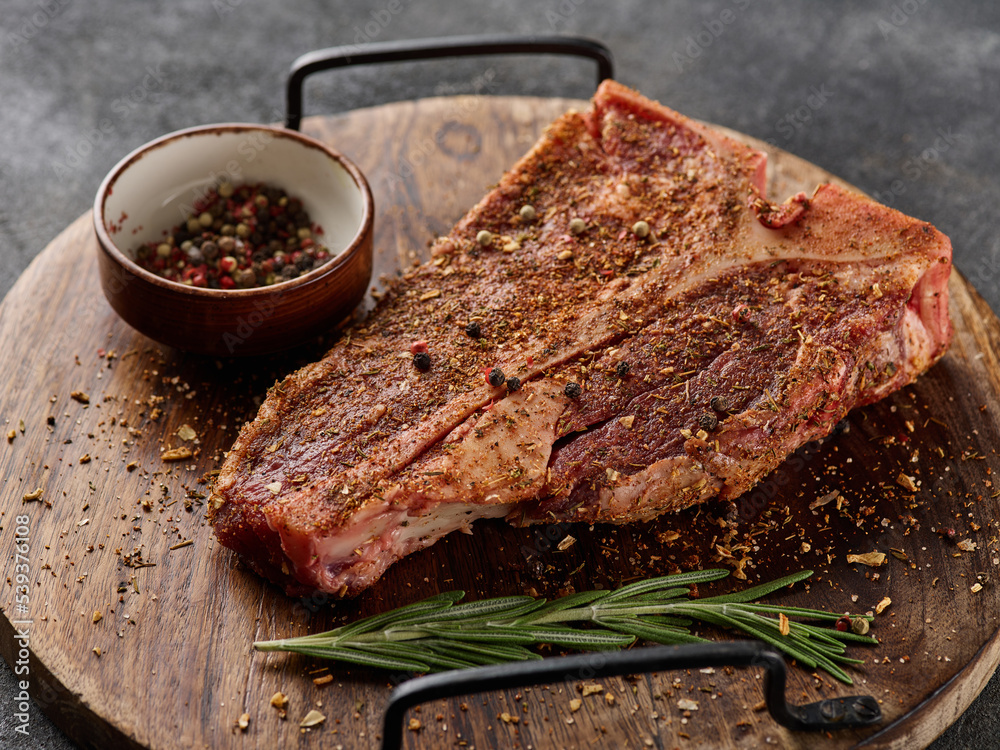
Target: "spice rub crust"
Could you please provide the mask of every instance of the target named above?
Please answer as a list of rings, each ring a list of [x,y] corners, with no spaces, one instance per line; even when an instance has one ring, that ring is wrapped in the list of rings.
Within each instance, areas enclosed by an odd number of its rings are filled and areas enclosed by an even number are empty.
[[[776,207],[764,198],[764,156],[612,82],[604,83],[587,113],[570,112],[552,124],[531,151],[432,250],[432,259],[398,280],[370,316],[323,358],[272,387],[255,420],[244,427],[221,471],[212,504],[216,534],[262,574],[293,591],[316,588],[344,595],[356,594],[376,580],[392,562],[477,517],[507,516],[515,523],[568,520],[625,522],[644,519],[712,497],[736,498],[804,442],[825,435],[851,407],[878,399],[910,381],[942,355],[950,338],[946,287],[952,253],[947,238],[928,225],[829,184]]]

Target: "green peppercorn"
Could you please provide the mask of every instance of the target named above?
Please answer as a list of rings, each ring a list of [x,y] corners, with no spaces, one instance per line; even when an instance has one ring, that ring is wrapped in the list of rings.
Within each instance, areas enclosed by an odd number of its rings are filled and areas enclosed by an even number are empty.
[[[586,222],[582,219],[577,217],[572,219],[569,224],[569,229],[571,233],[577,235],[583,233],[586,229]]]
[[[210,212],[204,210],[198,217],[198,222],[202,228],[206,228],[212,226],[214,218]]]
[[[520,217],[525,221],[534,221],[537,215],[535,208],[531,204],[527,204],[522,206],[519,212]]]
[[[713,410],[720,412],[728,411],[729,407],[728,399],[724,396],[718,395],[711,398],[710,405]]]
[[[632,225],[632,231],[635,236],[641,239],[648,237],[651,231],[650,226],[646,221],[641,220]]]
[[[493,240],[493,234],[487,230],[482,230],[477,233],[476,242],[481,246],[487,246],[491,244]]]
[[[619,378],[625,378],[629,372],[630,368],[629,363],[624,361],[619,361],[616,366],[616,373]]]
[[[508,391],[513,392],[518,391],[521,387],[521,382],[519,378],[515,376],[513,376],[507,379],[506,384]]]
[[[574,382],[568,382],[564,388],[564,394],[571,399],[577,399],[582,393],[582,389],[580,385]]]
[[[413,364],[420,371],[425,372],[429,370],[431,365],[430,353],[423,351],[413,355]]]
[[[479,322],[475,321],[471,321],[466,325],[465,330],[466,335],[474,339],[480,338],[482,334],[481,329]]]
[[[501,368],[495,367],[488,373],[487,380],[490,385],[494,387],[498,387],[504,384],[505,380],[505,376]]]
[[[701,428],[707,432],[711,432],[715,430],[718,425],[718,418],[714,413],[706,412],[698,417],[698,423]]]
[[[866,618],[858,616],[858,617],[851,618],[851,628],[852,632],[858,635],[863,635],[867,634],[870,628],[870,624]]]
[[[234,191],[234,188],[232,184],[228,182],[223,182],[218,185],[217,191],[218,195],[223,198],[228,198],[232,196]]]

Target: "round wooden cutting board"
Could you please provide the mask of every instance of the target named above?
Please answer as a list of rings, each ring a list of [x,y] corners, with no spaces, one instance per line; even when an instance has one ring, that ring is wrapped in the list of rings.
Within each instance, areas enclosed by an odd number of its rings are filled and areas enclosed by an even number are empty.
[[[434,702],[420,708],[421,730],[406,733],[406,747],[637,748],[647,747],[924,747],[968,706],[1000,662],[997,498],[991,475],[1000,425],[1000,323],[957,272],[949,285],[956,337],[948,355],[918,382],[877,405],[852,413],[835,436],[799,451],[738,504],[744,517],[729,554],[721,548],[720,507],[710,504],[646,524],[617,528],[581,525],[513,530],[502,522],[479,523],[474,536],[454,535],[396,564],[377,585],[356,601],[293,600],[249,571],[216,542],[204,518],[207,480],[273,380],[322,354],[334,336],[282,355],[258,360],[217,361],[162,348],[123,324],[102,298],[97,278],[95,239],[88,214],[69,226],[32,264],[0,306],[0,344],[5,386],[0,396],[2,504],[0,544],[6,560],[0,624],[0,652],[12,667],[20,659],[15,630],[28,631],[30,694],[73,741],[92,748],[366,748],[376,746],[393,675],[290,655],[253,653],[252,641],[306,634],[447,590],[463,588],[471,599],[530,591],[545,595],[603,587],[691,567],[743,567],[749,580],[728,579],[705,589],[720,593],[807,567],[817,571],[810,582],[771,596],[773,603],[865,612],[891,599],[872,625],[881,645],[851,650],[864,661],[850,687],[798,667],[791,670],[787,697],[795,704],[859,692],[880,699],[886,720],[877,728],[819,736],[788,733],[761,710],[760,675],[754,670],[686,671],[600,681],[604,692],[582,695],[576,682]],[[406,102],[307,121],[305,129],[358,162],[376,196],[376,276],[391,275],[427,256],[427,242],[450,227],[531,144],[553,117],[582,102],[520,98],[460,97]],[[754,142],[771,153],[771,198],[811,189],[831,176],[809,163]],[[848,553],[884,552],[880,568],[846,562]],[[178,446],[192,449],[192,458],[167,464],[160,454]],[[16,559],[17,527],[27,527],[30,552]],[[17,573],[27,570],[29,601],[16,601]],[[326,716],[324,723],[304,730],[299,723],[312,708]],[[269,703],[278,690],[289,696],[285,716]],[[697,700],[699,709],[683,714],[680,699]]]

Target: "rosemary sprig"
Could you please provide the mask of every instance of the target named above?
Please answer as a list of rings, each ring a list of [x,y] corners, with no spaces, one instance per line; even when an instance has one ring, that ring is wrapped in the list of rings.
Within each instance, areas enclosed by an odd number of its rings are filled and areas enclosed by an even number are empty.
[[[732,594],[691,600],[689,586],[727,577],[728,570],[713,569],[672,575],[637,582],[614,591],[589,591],[572,594],[552,601],[525,596],[510,596],[460,604],[464,591],[450,591],[316,635],[253,643],[255,650],[286,651],[384,669],[430,672],[541,658],[526,647],[545,644],[576,650],[604,650],[624,648],[639,640],[670,645],[705,641],[688,630],[693,621],[730,628],[767,642],[807,667],[824,670],[844,683],[853,684],[849,675],[838,665],[863,663],[845,655],[847,643],[876,644],[877,639],[799,621],[834,622],[840,614],[815,609],[758,604],[755,600],[813,575],[809,569]],[[787,634],[782,634],[781,614],[790,619]]]

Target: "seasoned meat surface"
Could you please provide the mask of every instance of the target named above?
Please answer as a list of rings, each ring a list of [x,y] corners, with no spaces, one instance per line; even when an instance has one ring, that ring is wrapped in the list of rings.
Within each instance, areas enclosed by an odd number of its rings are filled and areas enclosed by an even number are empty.
[[[603,83],[586,113],[570,112],[553,123],[529,153],[432,250],[432,259],[394,284],[369,318],[346,335],[322,360],[293,373],[271,389],[255,420],[244,427],[219,474],[211,516],[220,542],[240,553],[255,570],[293,592],[318,589],[343,596],[357,594],[377,580],[392,562],[481,517],[506,517],[515,524],[558,521],[623,522],[643,520],[717,496],[730,500],[745,492],[803,443],[824,436],[851,408],[874,401],[910,382],[944,354],[952,333],[946,305],[952,251],[948,239],[931,226],[831,184],[776,206],[764,196],[765,156],[612,82]],[[426,341],[426,356],[416,362],[411,346]]]

